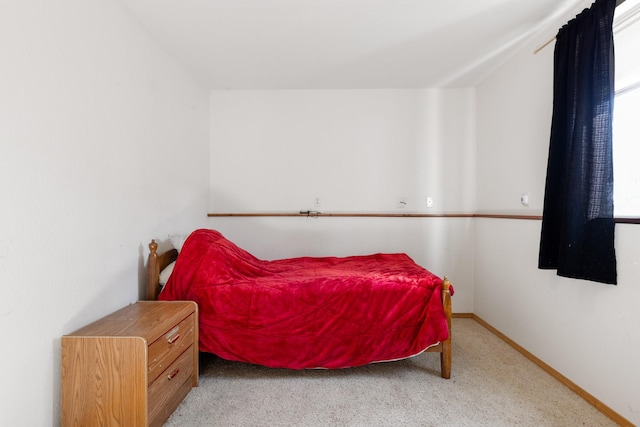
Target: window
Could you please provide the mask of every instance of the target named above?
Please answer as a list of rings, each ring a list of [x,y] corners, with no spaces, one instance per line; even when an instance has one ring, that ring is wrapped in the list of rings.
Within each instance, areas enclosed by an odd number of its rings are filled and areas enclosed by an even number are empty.
[[[640,0],[627,0],[616,8],[613,28],[614,32],[615,66],[616,80],[615,85],[616,95],[614,105],[613,130],[614,195],[614,211],[616,217],[640,217],[640,117],[638,113],[640,109]]]

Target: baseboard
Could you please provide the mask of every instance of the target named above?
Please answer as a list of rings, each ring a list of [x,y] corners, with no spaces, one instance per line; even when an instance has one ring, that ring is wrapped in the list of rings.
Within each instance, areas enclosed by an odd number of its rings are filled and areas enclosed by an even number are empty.
[[[473,313],[452,313],[452,318],[475,318],[475,317]]]
[[[472,313],[453,313],[452,318],[469,318],[473,319],[504,341],[527,358],[570,389],[589,403],[602,413],[620,426],[625,426],[634,427],[634,424],[629,421],[603,403],[567,378],[508,337],[480,317]],[[455,338],[455,330],[454,332],[454,340]]]

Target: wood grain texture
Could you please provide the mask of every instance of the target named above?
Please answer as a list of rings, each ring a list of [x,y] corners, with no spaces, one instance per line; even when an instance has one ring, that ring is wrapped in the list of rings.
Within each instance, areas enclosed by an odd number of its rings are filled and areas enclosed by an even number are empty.
[[[148,383],[153,382],[167,367],[171,363],[181,354],[185,352],[194,342],[194,319],[192,314],[181,322],[162,337],[149,345],[148,352]]]
[[[146,342],[143,338],[101,337],[62,337],[62,390],[61,397],[63,426],[87,426],[91,425],[118,426],[140,426],[147,425],[147,407]]]
[[[140,302],[130,305],[71,334],[61,337],[61,374],[61,417],[63,426],[88,426],[92,425],[131,426],[161,425],[193,386],[198,385],[197,322],[197,306],[192,302]]]
[[[162,425],[180,403],[187,394],[191,387],[191,378],[194,372],[192,356],[193,348],[192,346],[191,351],[185,352],[166,369],[149,387],[149,418],[153,425]]]

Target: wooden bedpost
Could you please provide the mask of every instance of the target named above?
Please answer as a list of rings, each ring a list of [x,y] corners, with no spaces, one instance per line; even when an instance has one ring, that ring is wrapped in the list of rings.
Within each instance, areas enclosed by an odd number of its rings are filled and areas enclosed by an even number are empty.
[[[158,268],[158,256],[157,251],[158,245],[153,239],[149,245],[150,253],[149,253],[147,265],[147,293],[146,297],[148,301],[156,300],[158,292],[158,277],[160,272]]]
[[[147,300],[156,300],[161,289],[159,278],[160,274],[168,265],[176,260],[179,252],[175,249],[170,249],[165,252],[159,254],[157,253],[158,245],[153,239],[149,245],[150,251],[147,264],[147,289],[146,296]]]
[[[451,284],[446,276],[445,276],[442,283],[442,288],[441,292],[443,305],[448,325],[449,333],[449,338],[442,343],[442,351],[440,355],[441,359],[441,374],[442,378],[449,379],[451,374],[451,368],[452,354],[451,350],[452,334],[451,336],[452,316],[451,295],[450,288]]]

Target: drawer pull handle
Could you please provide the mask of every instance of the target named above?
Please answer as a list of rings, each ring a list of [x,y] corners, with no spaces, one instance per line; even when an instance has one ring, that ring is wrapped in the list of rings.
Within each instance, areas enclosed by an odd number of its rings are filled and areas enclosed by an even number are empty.
[[[166,334],[165,337],[169,344],[173,344],[174,343],[180,338],[179,331],[179,326],[176,326],[176,327]]]
[[[168,376],[168,380],[172,380],[179,372],[179,368],[176,368],[175,370],[171,372]]]

